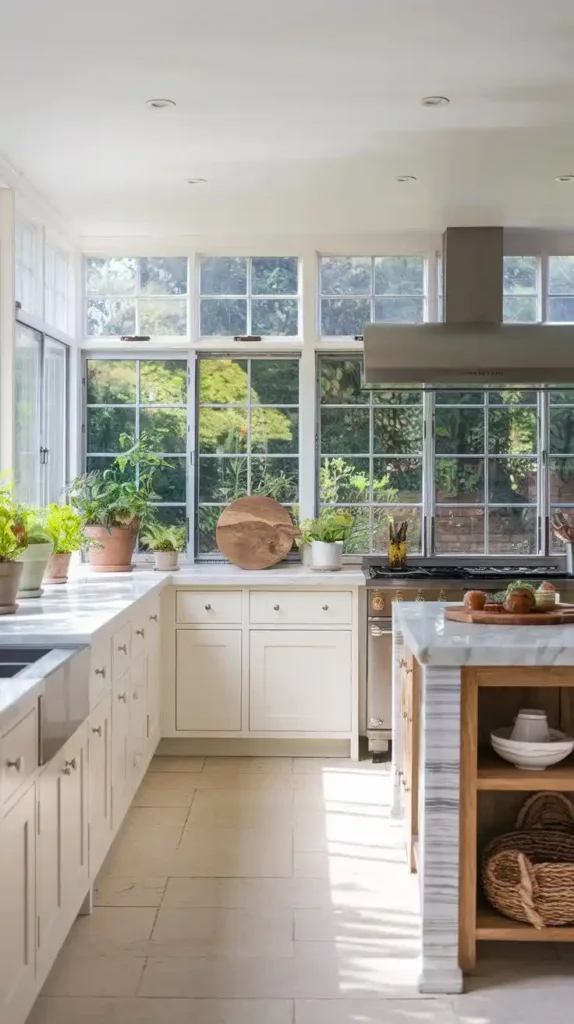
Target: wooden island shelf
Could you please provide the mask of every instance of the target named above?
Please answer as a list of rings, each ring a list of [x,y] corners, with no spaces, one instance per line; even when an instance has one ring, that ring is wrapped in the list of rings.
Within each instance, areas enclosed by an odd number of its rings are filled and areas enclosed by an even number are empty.
[[[498,756],[492,749],[480,748],[478,759],[478,769],[476,779],[476,788],[480,791],[508,791],[525,792],[548,791],[574,792],[574,755],[569,756],[561,762],[542,771],[531,771],[518,769]]]

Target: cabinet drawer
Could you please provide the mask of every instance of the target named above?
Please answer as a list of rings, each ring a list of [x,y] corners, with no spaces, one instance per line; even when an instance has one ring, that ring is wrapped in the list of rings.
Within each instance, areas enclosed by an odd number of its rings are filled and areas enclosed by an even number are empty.
[[[98,641],[92,645],[90,656],[90,678],[89,682],[90,692],[90,708],[95,707],[104,691],[110,686],[111,680],[111,641],[109,637],[104,640]]]
[[[188,623],[209,624],[218,623],[237,624],[241,623],[241,591],[177,591],[177,623]]]
[[[36,705],[30,712],[0,738],[1,760],[0,786],[2,805],[7,803],[38,767],[38,715]]]
[[[131,625],[128,623],[115,633],[112,640],[112,656],[113,678],[115,680],[119,679],[128,668],[130,660],[131,634]]]
[[[352,594],[348,592],[294,592],[284,591],[270,592],[251,592],[250,597],[250,621],[254,624],[310,624],[314,625],[323,624],[331,625],[338,624],[349,624],[352,620]]]

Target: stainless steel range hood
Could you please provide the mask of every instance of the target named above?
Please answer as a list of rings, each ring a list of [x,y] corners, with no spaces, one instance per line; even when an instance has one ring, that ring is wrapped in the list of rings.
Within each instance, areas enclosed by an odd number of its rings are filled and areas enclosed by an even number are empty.
[[[447,228],[444,236],[443,259],[445,286],[445,322],[418,324],[368,324],[364,330],[364,373],[366,386],[401,388],[422,384],[431,389],[455,387],[480,388],[490,385],[520,385],[532,388],[545,384],[574,385],[574,325],[502,323],[503,255],[502,228]]]

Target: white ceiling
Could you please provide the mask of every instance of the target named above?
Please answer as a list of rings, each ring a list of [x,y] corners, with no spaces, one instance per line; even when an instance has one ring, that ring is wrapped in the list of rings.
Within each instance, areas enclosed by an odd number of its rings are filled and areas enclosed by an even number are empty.
[[[98,0],[97,4],[68,0],[13,0],[0,14],[0,152],[41,191],[83,235],[279,232],[361,232],[441,229],[448,223],[498,223],[540,227],[574,227],[574,185],[557,185],[555,175],[574,172],[574,5],[571,0],[291,0],[288,4],[270,0]],[[424,109],[418,101],[425,94],[445,94],[452,99],[448,108]],[[175,109],[156,112],[145,107],[145,99],[162,95],[178,101]],[[417,175],[417,183],[399,186],[394,179],[401,174]],[[207,186],[188,186],[187,178],[208,177]]]

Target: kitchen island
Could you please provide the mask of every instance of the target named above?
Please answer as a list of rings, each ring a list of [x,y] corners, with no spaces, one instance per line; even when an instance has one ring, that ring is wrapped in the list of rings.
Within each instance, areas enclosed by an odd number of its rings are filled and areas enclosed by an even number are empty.
[[[574,792],[574,763],[570,759],[542,772],[521,771],[492,754],[489,743],[490,729],[510,724],[520,707],[541,707],[547,712],[550,725],[571,734],[574,727],[574,626],[515,627],[492,625],[475,625],[445,621],[442,603],[396,603],[393,608],[395,657],[393,757],[396,780],[394,814],[404,816],[411,869],[419,871],[422,921],[422,960],[419,984],[422,992],[444,994],[462,992],[464,972],[472,972],[480,940],[541,941],[574,941],[574,928],[555,928],[536,931],[530,926],[508,920],[481,902],[477,884],[481,850],[492,837],[513,829],[518,809],[531,793],[547,789],[568,793]]]

